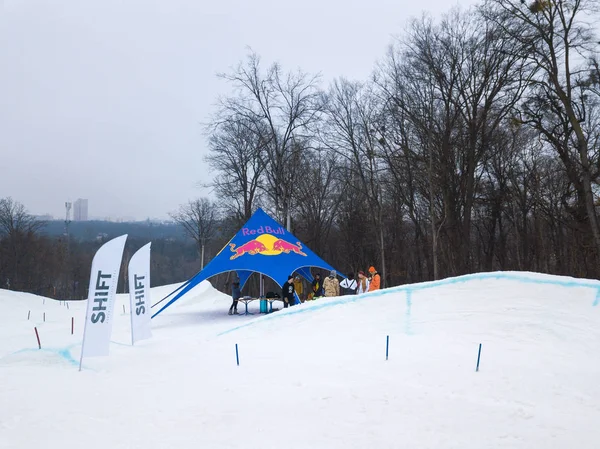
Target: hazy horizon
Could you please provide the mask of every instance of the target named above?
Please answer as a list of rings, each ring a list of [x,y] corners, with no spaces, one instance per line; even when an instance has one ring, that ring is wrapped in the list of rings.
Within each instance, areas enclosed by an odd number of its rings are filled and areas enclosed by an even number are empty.
[[[66,0],[30,1],[3,0],[0,4],[0,55],[5,63],[0,73],[0,146],[5,157],[0,160],[0,197],[10,196],[25,205],[33,215],[51,214],[58,219],[64,218],[64,202],[83,198],[89,199],[89,217],[165,218],[181,204],[196,197],[210,195],[209,189],[197,187],[212,180],[205,160],[206,142],[201,123],[207,121],[219,94],[226,94],[228,86],[215,76],[240,62],[251,48],[261,56],[265,65],[279,61],[287,71],[298,68],[323,75],[323,87],[338,76],[365,81],[396,35],[401,34],[408,20],[427,10],[437,16],[458,4],[466,6],[474,1],[425,0],[420,2],[373,0],[367,6],[357,0],[321,2],[307,0],[300,8],[284,2],[225,0],[213,6],[190,0],[175,0],[168,2],[133,0],[124,3],[116,0],[80,2]]]

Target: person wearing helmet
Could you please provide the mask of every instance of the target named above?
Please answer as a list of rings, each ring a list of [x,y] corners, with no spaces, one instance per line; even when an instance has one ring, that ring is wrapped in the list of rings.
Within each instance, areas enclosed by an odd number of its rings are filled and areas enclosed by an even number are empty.
[[[380,276],[377,272],[373,266],[371,266],[368,271],[371,277],[371,279],[369,283],[369,287],[368,292],[378,290],[380,289]]]

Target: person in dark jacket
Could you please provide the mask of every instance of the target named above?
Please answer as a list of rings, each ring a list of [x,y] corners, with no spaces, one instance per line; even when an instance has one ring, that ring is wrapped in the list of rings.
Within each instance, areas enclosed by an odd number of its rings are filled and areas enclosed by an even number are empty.
[[[317,273],[312,283],[313,297],[313,299],[324,296],[323,282],[319,273]]]
[[[294,280],[292,275],[289,275],[287,281],[284,285],[282,289],[282,296],[284,303],[284,308],[295,305],[295,295]]]
[[[232,297],[233,301],[228,314],[230,315],[234,314],[238,314],[237,309],[238,302],[240,297],[241,297],[241,292],[240,285],[239,281],[236,281],[232,283]]]

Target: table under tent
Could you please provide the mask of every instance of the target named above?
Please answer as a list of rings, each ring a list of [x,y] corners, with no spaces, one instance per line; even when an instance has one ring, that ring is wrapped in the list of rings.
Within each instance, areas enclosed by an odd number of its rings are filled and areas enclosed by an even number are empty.
[[[279,287],[283,287],[289,276],[294,273],[299,275],[312,284],[313,278],[310,268],[319,268],[328,272],[335,269],[302,244],[297,238],[261,209],[258,209],[246,223],[209,263],[196,275],[154,305],[153,318],[170,306],[201,282],[219,274],[230,272],[236,272],[242,289],[252,273],[259,273],[261,281],[265,277],[272,279]],[[261,282],[259,298],[250,299],[265,299],[264,283]]]

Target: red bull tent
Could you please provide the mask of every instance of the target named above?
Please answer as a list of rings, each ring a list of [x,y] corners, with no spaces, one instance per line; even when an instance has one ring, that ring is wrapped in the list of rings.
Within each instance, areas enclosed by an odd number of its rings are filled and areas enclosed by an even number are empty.
[[[300,241],[261,209],[258,209],[241,229],[205,268],[158,303],[151,307],[156,307],[172,296],[170,300],[153,314],[153,318],[159,314],[202,281],[219,274],[230,271],[236,271],[242,288],[252,273],[260,273],[274,280],[279,286],[283,286],[290,274],[296,272],[309,281],[312,281],[311,267],[321,268],[329,271],[334,269],[300,242]]]

